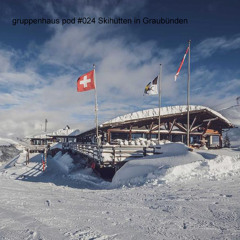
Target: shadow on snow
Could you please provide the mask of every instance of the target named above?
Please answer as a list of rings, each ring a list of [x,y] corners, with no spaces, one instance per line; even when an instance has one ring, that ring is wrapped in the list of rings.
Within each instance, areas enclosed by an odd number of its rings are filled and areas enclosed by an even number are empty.
[[[34,182],[51,183],[57,186],[64,186],[68,187],[81,189],[100,190],[105,190],[110,188],[110,183],[102,179],[93,173],[92,169],[87,168],[83,168],[80,164],[75,163],[73,169],[68,173],[64,173],[59,170],[59,168],[55,162],[52,157],[48,157],[47,168],[42,172],[42,160],[41,153],[32,157],[29,161],[36,163],[33,168],[30,169],[15,179],[30,182]]]

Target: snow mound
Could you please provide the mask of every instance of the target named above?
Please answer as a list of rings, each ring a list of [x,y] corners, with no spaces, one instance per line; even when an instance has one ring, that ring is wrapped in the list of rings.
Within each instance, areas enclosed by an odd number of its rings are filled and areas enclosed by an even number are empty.
[[[93,172],[91,168],[85,168],[74,172],[68,175],[70,179],[74,180],[78,182],[81,182],[82,186],[83,186],[84,183],[86,187],[90,186],[94,186],[98,188],[102,188],[107,187],[109,186],[109,182],[107,182],[99,177]]]
[[[181,143],[167,143],[163,145],[159,145],[161,148],[162,154],[150,156],[135,160],[128,161],[119,171],[117,171],[112,181],[112,186],[133,185],[141,185],[154,178],[160,174],[161,175],[165,173],[167,169],[176,166],[190,163],[202,160],[203,162],[204,158],[199,154],[194,152],[190,152],[187,146]]]
[[[68,153],[65,153],[63,156],[61,152],[59,152],[53,157],[52,162],[53,160],[55,164],[56,162],[56,165],[60,171],[61,172],[65,174],[68,174],[74,167],[73,160],[69,155]]]
[[[240,155],[235,157],[227,156],[217,156],[215,159],[209,160],[200,161],[188,164],[182,165],[177,166],[169,169],[166,171],[165,176],[159,178],[160,182],[164,181],[169,182],[176,182],[189,180],[194,178],[201,179],[205,179],[218,180],[225,177],[234,175],[239,174],[240,166]]]
[[[195,152],[189,152],[186,145],[178,143],[173,143],[169,144],[161,145],[162,149],[162,154],[147,157],[143,159],[133,160],[125,164],[115,175],[111,184],[115,187],[124,186],[136,186],[146,184],[150,184],[157,185],[166,183],[170,184],[187,181],[191,179],[204,179],[217,180],[238,174],[240,170],[240,155],[232,156],[216,155],[216,157],[212,159],[207,159]]]

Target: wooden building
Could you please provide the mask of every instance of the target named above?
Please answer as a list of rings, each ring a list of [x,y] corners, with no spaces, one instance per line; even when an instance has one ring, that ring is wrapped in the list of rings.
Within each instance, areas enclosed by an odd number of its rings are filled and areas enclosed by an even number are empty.
[[[67,125],[65,128],[49,133],[44,133],[37,135],[31,136],[26,138],[30,140],[30,144],[33,145],[46,145],[50,144],[54,142],[76,142],[76,136],[80,134],[80,131],[77,129],[69,129],[71,128]]]
[[[67,125],[65,128],[61,129],[58,130],[51,133],[46,134],[53,139],[53,142],[60,142],[65,143],[72,142],[76,142],[76,136],[80,134],[80,131],[77,129],[72,129]]]
[[[104,143],[114,143],[117,139],[132,140],[139,138],[154,139],[158,139],[158,121],[159,111],[158,107],[153,109],[150,109],[127,114],[113,119],[104,123],[99,126],[99,133],[101,137],[101,141]],[[207,145],[207,147],[222,147],[222,137],[223,129],[234,128],[233,124],[219,113],[207,107],[202,106],[190,105],[190,143],[194,146]],[[165,139],[174,142],[181,142],[186,143],[187,135],[187,105],[181,106],[161,107],[161,118],[160,131],[161,139]],[[94,128],[77,135],[77,141],[82,143],[93,142],[97,130]]]
[[[45,133],[37,135],[36,135],[29,137],[26,138],[30,139],[30,145],[47,145],[52,143],[52,137],[50,137]]]

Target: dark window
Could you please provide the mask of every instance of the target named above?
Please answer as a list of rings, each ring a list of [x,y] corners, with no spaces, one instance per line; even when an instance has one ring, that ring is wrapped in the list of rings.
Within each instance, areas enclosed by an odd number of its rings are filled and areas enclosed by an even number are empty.
[[[128,140],[129,138],[129,134],[128,133],[124,133],[112,132],[111,135],[111,140],[120,139],[124,140]]]
[[[132,133],[131,137],[132,135],[132,139],[142,138],[143,136],[143,134],[141,133]]]
[[[172,142],[182,142],[183,138],[182,140],[182,135],[172,135]]]
[[[201,143],[200,140],[201,140],[199,135],[193,135],[195,136],[190,136],[190,144],[200,144]]]

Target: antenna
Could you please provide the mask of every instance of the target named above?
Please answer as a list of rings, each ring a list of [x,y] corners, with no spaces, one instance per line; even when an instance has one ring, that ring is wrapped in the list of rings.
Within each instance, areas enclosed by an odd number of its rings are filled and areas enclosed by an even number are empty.
[[[48,120],[46,118],[45,120],[45,132],[47,132],[47,124]]]

